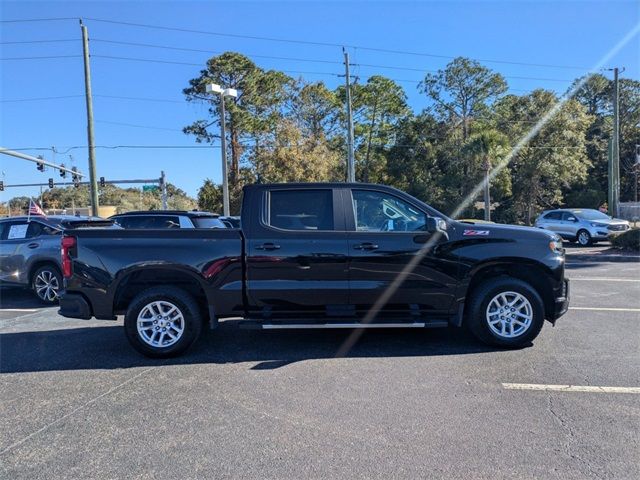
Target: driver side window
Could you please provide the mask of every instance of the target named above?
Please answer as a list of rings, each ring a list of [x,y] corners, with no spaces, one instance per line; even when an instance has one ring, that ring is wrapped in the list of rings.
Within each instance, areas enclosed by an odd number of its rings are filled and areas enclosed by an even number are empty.
[[[424,231],[426,223],[426,214],[418,210],[406,202],[394,196],[381,192],[362,190],[352,190],[352,197],[354,214],[357,231],[384,232],[401,232]]]

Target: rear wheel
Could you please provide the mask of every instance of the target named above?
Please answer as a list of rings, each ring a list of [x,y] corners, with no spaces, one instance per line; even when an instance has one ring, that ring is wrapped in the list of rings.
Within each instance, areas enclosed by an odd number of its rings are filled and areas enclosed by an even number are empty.
[[[584,247],[589,246],[592,244],[592,238],[590,234],[587,230],[580,230],[577,235],[577,241],[579,245]]]
[[[202,320],[198,306],[193,297],[186,292],[178,288],[169,286],[160,286],[147,289],[134,298],[127,311],[124,324],[126,336],[133,347],[141,353],[149,357],[158,358],[164,358],[179,355],[189,348],[199,337],[202,327]]]
[[[507,277],[502,277],[489,280],[481,285],[472,293],[469,303],[467,323],[473,334],[484,343],[505,347],[520,347],[530,344],[538,335],[544,322],[544,308],[542,300],[536,290],[527,283],[518,279]]]
[[[58,302],[58,294],[62,286],[62,277],[58,269],[52,265],[46,265],[39,268],[33,273],[31,285],[33,291],[42,302],[50,305]]]

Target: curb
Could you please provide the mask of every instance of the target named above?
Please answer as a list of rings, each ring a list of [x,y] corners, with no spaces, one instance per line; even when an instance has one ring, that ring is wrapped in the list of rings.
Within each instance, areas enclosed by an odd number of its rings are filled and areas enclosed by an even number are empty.
[[[610,255],[588,254],[570,254],[565,256],[566,263],[581,262],[640,262],[640,256],[632,255]]]

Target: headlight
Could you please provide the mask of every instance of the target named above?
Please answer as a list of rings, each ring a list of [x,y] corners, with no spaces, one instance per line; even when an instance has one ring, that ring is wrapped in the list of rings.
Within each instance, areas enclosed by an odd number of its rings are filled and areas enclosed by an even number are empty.
[[[593,227],[595,227],[606,228],[607,226],[606,224],[598,223],[593,223],[593,222],[589,224]]]
[[[552,252],[561,253],[562,251],[562,240],[560,240],[556,239],[549,242],[549,247]]]

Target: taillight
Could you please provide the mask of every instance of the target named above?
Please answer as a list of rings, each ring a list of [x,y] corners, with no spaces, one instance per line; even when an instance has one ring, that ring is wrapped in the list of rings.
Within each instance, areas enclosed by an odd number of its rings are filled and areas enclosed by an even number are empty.
[[[71,236],[66,236],[62,238],[61,245],[61,258],[63,277],[68,278],[72,276],[72,262],[70,254],[70,250],[76,247],[76,238]]]

